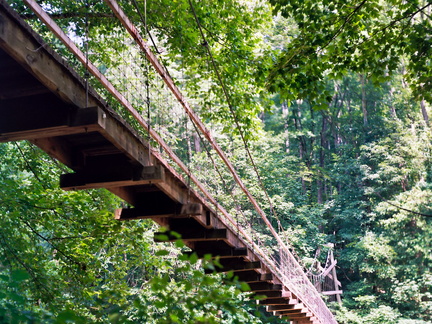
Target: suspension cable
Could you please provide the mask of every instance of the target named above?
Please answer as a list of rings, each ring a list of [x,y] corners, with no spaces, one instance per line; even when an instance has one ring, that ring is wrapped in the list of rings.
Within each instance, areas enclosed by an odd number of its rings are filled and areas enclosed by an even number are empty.
[[[151,135],[168,155],[181,169],[185,174],[189,174],[191,179],[197,187],[206,197],[210,203],[216,206],[219,211],[223,214],[225,219],[234,226],[236,226],[235,220],[228,214],[224,207],[220,205],[206,189],[200,181],[192,174],[190,174],[189,169],[173,151],[163,139],[156,133],[154,129],[150,129],[142,116],[131,104],[112,84],[97,68],[89,59],[87,67],[89,71],[118,101],[122,106],[126,108],[144,129],[149,131]],[[23,0],[45,24],[63,43],[78,59],[85,66],[86,59],[84,54],[46,12],[33,0]],[[250,245],[254,246],[254,249],[261,258],[266,261],[269,266],[272,266],[276,273],[280,273],[277,267],[261,249],[256,245],[248,234],[240,227],[240,232],[242,236]],[[159,162],[169,169],[175,172],[162,158],[158,152],[153,150],[152,154],[158,158]],[[150,59],[157,61],[159,67],[161,66],[153,54]],[[163,74],[166,79],[168,74]],[[204,201],[197,193],[194,193]],[[157,71],[163,71],[163,69]]]
[[[167,73],[164,67],[150,49],[148,45],[143,39],[137,29],[130,20],[115,0],[104,0],[114,13],[115,15],[137,43],[144,52],[156,70],[160,75],[168,87],[186,111],[190,117],[204,135],[223,161],[237,183],[249,199],[255,209],[264,221],[282,248],[291,255],[294,255],[278,234],[260,206],[245,185],[235,170],[234,166],[229,160],[217,142],[214,140],[209,131],[199,117],[192,109],[172,79]],[[296,264],[301,268],[301,266],[297,260],[295,260]],[[27,2],[31,0],[23,0]]]
[[[205,48],[207,52],[216,75],[225,97],[226,101],[235,124],[245,148],[248,157],[250,161],[258,180],[260,186],[269,204],[270,209],[278,223],[279,228],[283,229],[282,225],[276,213],[268,193],[265,187],[256,164],[249,149],[245,136],[238,117],[234,110],[230,96],[227,88],[223,80],[215,60],[203,31],[201,24],[197,16],[192,0],[188,0],[189,5],[191,9],[195,20],[202,38],[202,44]]]

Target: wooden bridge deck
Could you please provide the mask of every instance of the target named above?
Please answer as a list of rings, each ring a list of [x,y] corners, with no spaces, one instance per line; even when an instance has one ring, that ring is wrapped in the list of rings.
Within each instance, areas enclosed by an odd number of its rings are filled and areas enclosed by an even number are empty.
[[[60,176],[60,186],[66,190],[97,188],[106,188],[134,207],[117,211],[116,217],[121,220],[149,218],[181,234],[187,245],[200,256],[209,253],[220,258],[225,271],[233,270],[238,279],[248,282],[253,292],[268,297],[258,303],[267,306],[267,310],[278,316],[286,316],[295,323],[322,323],[301,301],[282,284],[280,279],[268,269],[262,260],[212,209],[199,195],[189,189],[180,176],[155,152],[149,152],[149,145],[90,88],[87,96],[85,81],[65,63],[63,59],[47,46],[38,35],[19,18],[8,6],[4,0],[0,1],[0,142],[23,140],[28,140],[70,168],[74,172]]]

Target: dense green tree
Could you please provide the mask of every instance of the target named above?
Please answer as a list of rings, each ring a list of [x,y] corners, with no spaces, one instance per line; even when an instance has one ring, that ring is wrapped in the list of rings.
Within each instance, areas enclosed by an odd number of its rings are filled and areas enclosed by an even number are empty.
[[[233,278],[216,275],[205,275],[195,255],[181,254],[185,247],[180,239],[175,245],[156,245],[153,241],[154,223],[146,221],[120,223],[113,219],[113,209],[119,206],[119,200],[105,190],[98,190],[79,192],[65,192],[58,188],[57,180],[62,168],[58,163],[28,143],[0,144],[2,160],[0,166],[1,191],[0,276],[0,322],[5,323],[63,323],[69,321],[77,323],[100,322],[135,323],[194,323],[198,322],[215,323],[262,323],[261,315],[249,301],[249,297],[241,292],[248,288]],[[204,267],[211,269],[218,265],[207,258],[203,263]]]
[[[288,98],[310,98],[322,105],[331,98],[325,87],[327,77],[338,79],[350,71],[363,74],[375,82],[382,82],[399,69],[399,62],[405,62],[405,76],[412,87],[414,96],[419,99],[424,98],[430,101],[430,46],[429,41],[431,4],[427,1],[419,0],[403,2],[395,1],[299,1],[269,0],[274,6],[274,11],[293,22],[296,27],[291,35],[290,41],[286,43],[269,75],[269,88],[283,93]]]

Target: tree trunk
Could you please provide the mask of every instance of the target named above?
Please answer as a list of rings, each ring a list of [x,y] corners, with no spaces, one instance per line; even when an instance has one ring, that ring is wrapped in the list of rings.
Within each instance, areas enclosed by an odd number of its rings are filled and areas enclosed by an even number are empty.
[[[300,104],[298,104],[297,107],[296,112],[294,109],[293,112],[294,124],[297,131],[298,131],[302,130],[301,117]],[[298,137],[299,143],[299,158],[301,161],[305,160],[306,152],[306,142],[303,135],[302,135]],[[305,193],[306,191],[306,185],[303,177],[301,177],[302,192]]]
[[[289,111],[287,103],[284,101],[282,104],[282,114],[284,121],[284,125],[285,143],[285,149],[286,153],[289,153],[290,149],[290,144],[288,126],[288,117]]]
[[[202,152],[200,139],[198,135],[195,132],[193,136],[194,140],[194,144],[195,152],[200,152],[198,153]]]
[[[425,100],[423,98],[420,103],[421,110],[422,112],[423,118],[427,126],[429,126],[429,119],[425,104]]]
[[[390,87],[390,98],[391,102],[390,107],[390,114],[392,118],[396,119],[397,117],[396,111],[393,103],[393,96],[394,88],[392,87]]]
[[[321,170],[325,169],[324,168],[325,162],[325,154],[326,142],[327,120],[326,116],[324,112],[322,112],[322,125],[320,133],[320,138],[319,159],[319,165]],[[319,175],[317,181],[317,200],[318,204],[323,204],[324,199],[323,198],[324,188],[324,184],[323,177]]]
[[[367,102],[366,99],[366,80],[364,74],[360,75],[361,85],[361,93],[362,91],[361,98],[362,108],[363,118],[363,122],[364,126],[367,126],[368,122]]]

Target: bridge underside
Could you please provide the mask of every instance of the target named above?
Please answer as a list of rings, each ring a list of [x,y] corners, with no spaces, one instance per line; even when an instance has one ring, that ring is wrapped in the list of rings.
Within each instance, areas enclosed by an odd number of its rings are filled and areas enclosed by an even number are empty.
[[[149,218],[180,234],[188,246],[200,256],[210,253],[214,256],[220,256],[220,262],[224,267],[221,271],[233,271],[239,279],[248,283],[255,294],[267,296],[258,302],[278,316],[285,316],[296,323],[321,323],[307,307],[281,283],[279,279],[268,269],[257,254],[246,246],[244,242],[212,209],[200,196],[189,190],[182,178],[155,152],[149,152],[148,144],[92,90],[86,91],[85,81],[81,78],[28,27],[7,5],[4,0],[0,1],[0,142],[28,140],[70,168],[71,172],[60,177],[60,186],[66,190],[73,190],[95,188],[106,188],[129,203],[133,207],[116,211],[116,216],[119,220],[142,219]]]

